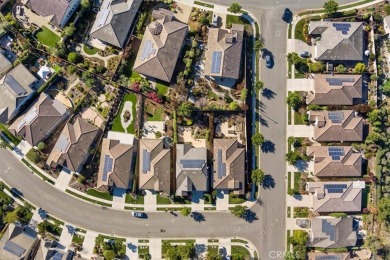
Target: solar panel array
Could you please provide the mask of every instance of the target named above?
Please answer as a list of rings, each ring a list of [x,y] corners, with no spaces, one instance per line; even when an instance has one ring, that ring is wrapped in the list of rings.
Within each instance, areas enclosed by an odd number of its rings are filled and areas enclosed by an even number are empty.
[[[315,260],[339,260],[342,258],[337,255],[321,255],[319,256],[315,256]]]
[[[180,160],[180,164],[182,164],[182,167],[185,168],[192,168],[197,169],[202,168],[205,163],[205,160],[193,160],[183,159],[185,160]]]
[[[322,232],[323,232],[327,235],[329,236],[329,240],[331,241],[335,241],[335,227],[331,225],[332,224],[327,221],[328,220],[323,219],[322,222]]]
[[[347,188],[347,185],[345,184],[326,184],[325,183],[324,188],[327,189],[328,194],[329,193],[342,193],[345,191],[343,190]]]
[[[18,257],[21,257],[22,255],[26,250],[26,249],[16,244],[11,241],[7,240],[3,248],[6,252],[7,251],[12,254]]]
[[[332,160],[340,160],[340,156],[344,156],[345,155],[344,153],[344,149],[340,147],[328,147],[329,156],[333,157],[332,158]]]
[[[105,155],[104,161],[103,172],[102,180],[105,181],[107,181],[107,177],[109,171],[110,173],[112,170],[113,164],[113,160],[109,155]]]
[[[344,121],[344,116],[343,112],[339,111],[330,111],[329,113],[328,111],[328,116],[332,123],[342,123],[343,119]]]
[[[222,56],[222,52],[220,51],[213,51],[212,55],[211,72],[212,73],[220,73],[221,61]]]
[[[146,41],[143,47],[141,56],[141,60],[143,61],[150,58],[150,55],[155,53],[156,49],[153,49],[153,47],[154,43],[150,40],[146,40]]]
[[[145,174],[148,170],[149,172],[151,168],[151,153],[146,150],[148,149],[143,149],[143,161],[142,170]]]
[[[25,95],[27,92],[19,83],[13,76],[9,75],[7,75],[4,81],[5,85],[9,87],[7,88],[16,96]]]
[[[351,26],[351,24],[345,23],[333,23],[333,27],[335,27],[337,31],[341,31],[343,35],[347,35]]]
[[[217,158],[217,169],[218,179],[221,179],[226,176],[226,163],[222,163],[222,149],[218,149]]]
[[[326,82],[331,86],[343,86],[341,85],[345,82],[355,82],[354,78],[326,78]]]
[[[63,256],[63,254],[59,252],[56,252],[52,259],[55,260],[62,260]]]
[[[38,116],[38,112],[36,108],[34,106],[27,114],[18,124],[17,126],[19,130],[26,124],[31,124],[32,121]]]

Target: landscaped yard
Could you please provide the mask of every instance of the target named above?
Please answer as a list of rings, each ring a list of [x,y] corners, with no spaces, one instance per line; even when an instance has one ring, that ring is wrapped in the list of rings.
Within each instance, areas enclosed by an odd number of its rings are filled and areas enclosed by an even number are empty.
[[[89,55],[93,55],[99,52],[99,49],[91,46],[84,45],[83,48],[84,52]]]
[[[113,200],[113,196],[108,192],[101,192],[94,189],[88,189],[87,192],[87,194],[92,196],[106,200],[108,200],[112,201]]]
[[[242,259],[246,259],[246,257],[250,257],[250,253],[249,250],[242,246],[232,245],[231,248],[231,254],[233,255],[237,254],[243,257],[242,258]]]
[[[144,196],[139,195],[138,194],[136,198],[135,198],[130,194],[126,194],[125,202],[127,203],[134,204],[144,204]]]
[[[252,26],[251,26],[249,21],[245,19],[241,16],[231,15],[228,14],[226,18],[226,23],[227,25],[234,24],[244,24],[244,27],[246,31],[250,32],[250,34],[253,34],[253,31]]]
[[[134,65],[135,61],[135,57],[131,57],[128,63],[127,62],[126,70],[125,68],[124,73],[128,78],[133,79],[139,78],[141,77],[139,73],[133,70]]]
[[[146,110],[147,120],[150,121],[163,121],[164,119],[163,114],[164,116],[164,110],[162,106],[160,105],[156,105],[150,102],[149,101],[147,107],[146,105]]]
[[[302,114],[298,112],[294,111],[294,125],[306,125],[306,123],[304,119],[305,119],[306,115],[307,114]]]
[[[135,133],[135,126],[136,108],[137,98],[135,94],[130,93],[125,95],[123,100],[119,111],[117,115],[113,121],[112,130],[113,131],[121,132],[125,132],[133,134]],[[132,103],[132,110],[128,112],[132,113],[131,118],[131,122],[126,129],[126,132],[122,124],[121,116],[126,102],[127,101]]]
[[[304,19],[302,19],[298,21],[295,28],[295,33],[294,38],[297,39],[302,40],[300,41],[306,42],[306,40],[304,34],[304,25],[306,24],[306,20]]]
[[[157,195],[157,205],[172,204],[171,200],[167,197],[164,197],[160,195]]]
[[[82,244],[84,241],[85,237],[80,235],[75,234],[72,238],[72,242],[78,244]]]
[[[21,142],[21,138],[18,138],[14,136],[10,133],[8,129],[5,125],[0,123],[0,132],[1,132],[16,146]]]
[[[294,172],[294,189],[295,193],[300,193],[300,182],[302,173],[300,172]]]
[[[39,31],[36,35],[37,40],[44,45],[48,46],[49,47],[55,47],[55,44],[61,40],[61,37],[60,37],[45,26],[42,26]]]
[[[297,218],[307,218],[309,214],[309,209],[305,207],[294,207],[294,216],[292,217]]]
[[[169,87],[166,85],[160,83],[156,83],[156,86],[157,92],[159,95],[166,96],[166,95],[168,92]]]
[[[245,202],[246,200],[243,198],[233,194],[229,194],[229,204],[240,204]]]

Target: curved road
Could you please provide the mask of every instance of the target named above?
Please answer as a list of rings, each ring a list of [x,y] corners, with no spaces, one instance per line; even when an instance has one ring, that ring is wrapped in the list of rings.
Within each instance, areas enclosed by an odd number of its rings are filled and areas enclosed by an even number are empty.
[[[51,215],[77,226],[108,234],[114,233],[119,236],[132,237],[227,237],[239,236],[249,240],[257,247],[260,259],[282,259],[286,240],[285,236],[286,200],[285,182],[286,170],[285,160],[286,146],[286,60],[287,24],[282,22],[281,18],[284,8],[288,7],[293,11],[321,7],[325,0],[208,0],[206,2],[225,5],[229,5],[233,2],[240,2],[244,9],[249,10],[260,23],[261,35],[266,48],[274,54],[275,66],[271,69],[266,69],[261,60],[260,77],[269,91],[261,99],[261,131],[271,147],[270,151],[261,152],[260,164],[265,173],[270,176],[274,183],[272,188],[260,190],[262,205],[256,204],[252,209],[258,219],[250,223],[235,217],[231,213],[212,212],[203,214],[206,221],[199,223],[188,217],[174,217],[168,213],[149,213],[147,220],[136,219],[130,216],[130,212],[120,211],[110,209],[102,210],[100,206],[92,205],[61,192],[32,174],[26,166],[19,161],[6,149],[0,149],[0,176],[8,185],[21,189],[25,197],[32,203],[47,210]],[[340,5],[354,1],[348,0],[338,0]],[[159,232],[163,228],[165,232]]]

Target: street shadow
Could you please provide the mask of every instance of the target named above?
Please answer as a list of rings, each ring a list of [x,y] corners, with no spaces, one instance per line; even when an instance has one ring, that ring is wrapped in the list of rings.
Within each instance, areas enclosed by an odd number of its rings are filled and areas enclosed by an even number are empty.
[[[201,222],[205,221],[205,217],[202,213],[196,212],[192,212],[191,217],[192,215],[192,217],[195,221],[200,223]]]
[[[303,171],[307,170],[308,166],[308,162],[307,162],[303,160],[299,160],[294,166],[299,170],[297,171]]]
[[[243,218],[246,222],[251,223],[252,223],[256,220],[258,220],[258,217],[257,217],[255,212],[251,210],[246,210],[246,212]]]
[[[275,145],[272,141],[268,140],[267,140],[261,145],[261,149],[263,153],[275,153]]]
[[[275,98],[276,94],[275,92],[270,89],[266,88],[264,88],[262,92],[262,96],[268,99],[269,100]]]
[[[273,177],[271,175],[267,174],[264,177],[264,182],[263,180],[262,187],[265,189],[270,189],[275,187],[275,181]]]

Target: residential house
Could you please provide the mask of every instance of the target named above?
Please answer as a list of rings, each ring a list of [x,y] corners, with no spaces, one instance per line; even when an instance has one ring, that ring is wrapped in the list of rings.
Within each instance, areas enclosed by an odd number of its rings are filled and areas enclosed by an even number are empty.
[[[383,27],[385,31],[386,35],[388,35],[389,39],[390,37],[390,16],[387,16],[383,18]]]
[[[319,61],[340,62],[359,62],[363,61],[364,55],[364,29],[363,31],[364,24],[361,22],[341,22],[319,21],[311,21],[309,24],[309,34],[315,43],[315,49],[313,58]]]
[[[139,158],[139,190],[148,190],[157,192],[161,192],[169,195],[171,194],[170,190],[171,181],[170,183],[171,171],[171,149],[164,149],[163,140],[161,139],[140,139]]]
[[[364,125],[362,117],[358,116],[356,112],[352,110],[330,111],[320,110],[322,111],[309,111],[309,122],[314,124],[314,139],[318,142],[354,142],[363,141],[363,129]]]
[[[244,35],[244,25],[238,24],[232,24],[231,30],[226,30],[219,28],[209,28],[207,47],[205,54],[205,65],[204,74],[214,78],[229,79],[237,80],[240,76],[240,71],[242,60],[243,39]]]
[[[104,137],[102,144],[99,170],[97,184],[97,188],[101,190],[108,190],[114,187],[124,189],[130,189],[133,187],[134,175],[134,170],[136,162],[136,151],[134,135],[131,134],[109,131],[106,139]]]
[[[364,81],[362,75],[347,75],[337,74],[333,75],[329,74],[314,74],[314,91],[310,91],[307,96],[306,101],[308,105],[354,105],[363,103],[364,99],[363,96],[363,85]]]
[[[43,260],[72,260],[74,255],[73,251],[69,250],[66,250],[66,248],[58,242],[54,240],[45,240],[43,246],[41,247],[42,249]]]
[[[362,173],[362,161],[363,161],[361,152],[355,152],[352,146],[308,146],[307,149],[307,155],[313,158],[314,164],[314,170],[313,174],[319,178],[346,177],[360,177]]]
[[[39,247],[39,240],[37,232],[35,231],[27,225],[23,226],[20,224],[15,224],[13,223],[9,225],[5,235],[2,238],[0,242],[0,259],[15,260],[26,260],[35,259],[36,254]]]
[[[357,227],[359,226],[354,223],[354,218],[350,216],[342,218],[324,217],[315,217],[311,219],[310,239],[309,246],[319,248],[340,248],[356,246],[357,240]]]
[[[320,213],[347,212],[361,212],[362,206],[362,194],[365,187],[364,181],[351,181],[347,182],[307,182],[307,190],[310,194],[312,198],[312,205],[311,209],[315,212]]]
[[[57,100],[52,100],[46,93],[42,93],[30,106],[24,113],[17,118],[9,128],[9,130],[13,135],[22,137],[26,141],[32,146],[37,146],[39,142],[44,140],[51,135],[51,134],[67,117],[70,113],[67,109],[62,103]]]
[[[308,260],[346,260],[350,260],[351,258],[350,254],[349,252],[343,253],[336,253],[314,252],[314,251],[308,253]]]
[[[174,19],[174,13],[168,10],[161,8],[152,12],[153,21],[148,25],[144,33],[141,45],[134,64],[133,70],[146,76],[167,82],[171,81],[182,46],[188,30],[188,26]]]
[[[202,147],[196,148],[189,144],[176,144],[176,196],[187,196],[195,191],[207,192],[209,187],[209,183],[207,161],[207,149]]]
[[[34,12],[41,16],[51,24],[61,29],[66,25],[80,4],[80,0],[23,0],[24,4],[30,9]]]
[[[104,0],[101,6],[100,10],[97,14],[95,21],[92,27],[90,32],[90,36],[103,42],[119,48],[124,48],[129,36],[131,31],[132,25],[135,19],[142,0]]]
[[[85,162],[88,158],[90,154],[89,151],[95,140],[99,132],[99,128],[89,123],[78,116],[72,120],[74,122],[68,122],[65,126],[60,135],[57,141],[46,162],[50,167],[55,168],[59,166],[65,167],[71,171],[76,172],[80,172]]]
[[[213,171],[213,185],[214,189],[219,190],[228,190],[233,191],[234,194],[243,195],[245,192],[245,181],[246,171],[245,166],[246,162],[245,157],[245,148],[241,148],[239,143],[238,143],[237,139],[214,139],[214,148]]]
[[[30,99],[32,95],[35,91],[34,86],[37,80],[24,65],[20,64],[14,68],[7,73],[0,80],[0,97],[1,101],[0,106],[0,123],[7,123],[11,120],[20,112],[20,108]]]
[[[2,52],[0,52],[0,78],[1,78],[13,67],[11,62],[6,58]]]

